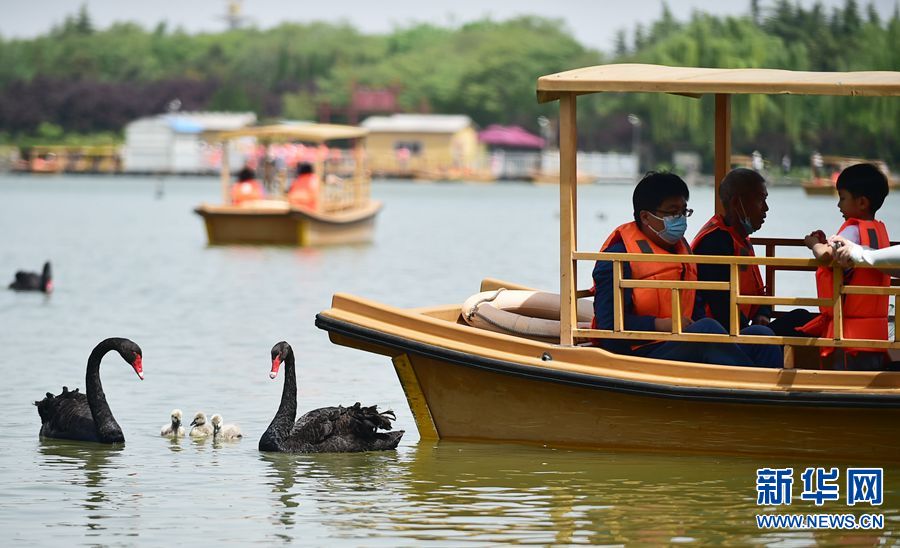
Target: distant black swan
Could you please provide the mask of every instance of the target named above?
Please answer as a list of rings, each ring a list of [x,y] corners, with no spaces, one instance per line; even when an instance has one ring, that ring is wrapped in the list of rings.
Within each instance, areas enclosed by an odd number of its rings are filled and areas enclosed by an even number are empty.
[[[61,394],[56,396],[48,392],[43,400],[35,403],[42,421],[40,436],[51,438],[67,439],[107,443],[124,443],[124,436],[109,407],[99,378],[99,366],[104,355],[112,350],[116,350],[124,360],[131,365],[141,380],[143,380],[142,359],[142,352],[138,345],[129,339],[119,338],[110,338],[101,342],[93,349],[88,360],[86,375],[86,394],[79,393],[78,389],[70,391],[64,386]]]
[[[21,271],[16,272],[14,281],[7,288],[20,291],[41,291],[48,294],[52,292],[53,288],[52,276],[50,262],[44,262],[42,273],[38,274],[33,272]]]
[[[358,402],[351,407],[327,407],[310,411],[294,422],[296,415],[296,395],[297,391],[294,354],[290,345],[283,341],[276,344],[271,351],[272,363],[270,378],[275,379],[282,362],[286,367],[284,385],[279,409],[259,443],[260,451],[309,453],[332,452],[354,452],[395,449],[404,432],[378,432],[379,429],[390,430],[395,416],[392,411],[378,412],[377,406],[362,407]]]

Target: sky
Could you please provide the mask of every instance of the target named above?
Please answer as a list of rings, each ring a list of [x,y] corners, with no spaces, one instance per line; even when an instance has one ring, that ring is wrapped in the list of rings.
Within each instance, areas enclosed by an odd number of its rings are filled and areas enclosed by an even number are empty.
[[[525,14],[562,19],[573,34],[584,46],[611,52],[617,30],[625,29],[630,40],[635,24],[655,21],[661,12],[662,0],[533,0],[529,2],[517,0],[244,0],[240,2],[242,14],[256,26],[265,29],[283,22],[346,21],[365,33],[387,33],[396,28],[420,22],[444,25],[456,25],[486,17],[502,20]],[[230,0],[0,0],[0,35],[4,38],[26,38],[41,35],[85,4],[96,27],[105,28],[117,21],[136,22],[149,29],[166,20],[170,28],[180,27],[189,32],[215,32],[226,28],[225,17]],[[740,15],[749,12],[750,0],[667,0],[675,19],[685,21],[696,10],[718,15]],[[898,0],[870,0],[883,18],[890,17]],[[845,0],[820,0],[830,12],[833,7],[844,5]],[[763,9],[774,4],[774,0],[759,0]],[[863,12],[869,0],[856,0]],[[799,0],[800,4],[809,7],[815,0]]]

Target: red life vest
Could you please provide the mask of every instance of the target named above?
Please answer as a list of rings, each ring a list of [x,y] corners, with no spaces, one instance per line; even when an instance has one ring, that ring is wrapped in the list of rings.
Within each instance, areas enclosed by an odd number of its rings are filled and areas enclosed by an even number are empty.
[[[730,235],[734,244],[735,255],[754,257],[755,253],[748,237],[742,235],[733,227],[727,225],[721,215],[716,214],[701,228],[691,244],[692,250],[696,250],[702,239],[716,230],[721,229]],[[758,265],[739,265],[739,287],[741,295],[748,295],[759,296],[764,295],[764,284]],[[760,305],[742,304],[738,306],[742,313],[749,321],[756,316]],[[704,311],[705,317],[713,317],[708,307]]]
[[[296,177],[292,183],[288,192],[288,199],[291,204],[297,206],[314,211],[316,211],[318,207],[319,181],[317,176],[313,173],[305,173]]]
[[[261,184],[256,180],[248,180],[234,183],[231,188],[231,200],[233,204],[239,204],[246,201],[261,200],[264,196],[264,192]]]
[[[674,280],[697,281],[696,264],[657,262],[636,262],[629,262],[633,280]],[[653,253],[663,255],[673,254],[672,252],[657,245],[644,234],[634,221],[620,226],[608,237],[601,249],[606,249],[613,244],[622,241],[628,253]],[[633,300],[633,313],[637,315],[651,316],[659,318],[671,318],[671,289],[634,288],[632,292]],[[681,313],[682,317],[691,317],[695,298],[695,290],[681,290],[680,295]],[[691,255],[691,250],[683,237],[675,246],[675,254]]]
[[[878,295],[845,295],[843,299],[842,309],[844,338],[888,340],[888,319],[889,297]],[[875,220],[847,219],[839,229],[839,233],[849,226],[856,225],[859,229],[861,245],[874,249],[878,249],[888,246],[890,242],[886,227],[882,222]],[[851,270],[844,280],[845,285],[854,285],[880,287],[890,287],[890,275],[876,269],[866,268],[857,268]],[[821,313],[818,317],[799,328],[802,332],[819,337],[832,337],[834,332],[832,307],[820,307]],[[829,267],[819,267],[816,272],[817,293],[820,298],[832,298],[833,270]],[[862,348],[846,348],[847,354],[854,355],[860,352],[869,352],[884,353],[884,349]],[[833,353],[834,347],[822,347],[821,356],[826,357]]]

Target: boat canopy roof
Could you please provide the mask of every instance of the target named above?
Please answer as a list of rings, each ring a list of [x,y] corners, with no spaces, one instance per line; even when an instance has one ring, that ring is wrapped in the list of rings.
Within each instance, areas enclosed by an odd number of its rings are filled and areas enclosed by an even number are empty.
[[[674,67],[646,64],[612,64],[582,68],[539,77],[537,84],[537,99],[542,103],[557,100],[564,93],[587,94],[601,92],[649,92],[687,95],[718,94],[766,94],[896,96],[900,95],[900,72],[884,71],[837,72],[808,72],[772,69],[741,68],[737,69]]]
[[[344,125],[308,123],[310,124],[284,124],[246,127],[240,129],[216,133],[212,136],[213,140],[223,141],[241,137],[255,137],[260,140],[275,141],[302,141],[318,143],[338,139],[353,139],[366,136],[370,131],[366,128]]]

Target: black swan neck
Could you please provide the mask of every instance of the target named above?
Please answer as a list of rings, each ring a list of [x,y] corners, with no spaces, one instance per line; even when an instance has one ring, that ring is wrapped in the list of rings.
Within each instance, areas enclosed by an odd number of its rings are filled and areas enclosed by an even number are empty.
[[[288,347],[284,361],[284,381],[282,395],[278,411],[260,441],[260,450],[279,450],[282,443],[289,435],[293,427],[296,416],[296,395],[297,391],[294,352]]]
[[[123,441],[121,429],[114,418],[107,402],[99,374],[99,370],[102,359],[109,351],[119,348],[124,339],[112,338],[103,341],[94,348],[89,357],[86,372],[86,393],[94,424],[99,440],[107,442]]]

